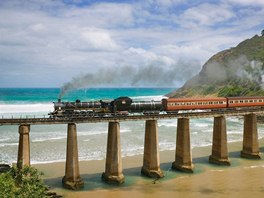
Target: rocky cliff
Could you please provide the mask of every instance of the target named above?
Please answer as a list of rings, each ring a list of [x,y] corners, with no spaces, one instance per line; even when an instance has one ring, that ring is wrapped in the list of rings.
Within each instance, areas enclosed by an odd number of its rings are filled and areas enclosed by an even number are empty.
[[[199,74],[187,81],[184,86],[168,94],[169,97],[185,97],[208,96],[245,96],[264,95],[264,36],[255,35],[255,36],[242,42],[235,47],[220,52],[211,57],[203,66]]]

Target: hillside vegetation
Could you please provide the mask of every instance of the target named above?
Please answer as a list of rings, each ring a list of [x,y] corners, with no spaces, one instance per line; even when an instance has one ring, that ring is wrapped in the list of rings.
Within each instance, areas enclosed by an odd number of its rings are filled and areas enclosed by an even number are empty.
[[[184,86],[168,94],[169,97],[189,97],[204,96],[202,97],[211,96],[222,96],[226,97],[231,96],[247,96],[264,95],[264,35],[260,36],[256,35],[255,36],[242,42],[235,47],[220,52],[211,57],[203,66],[199,74],[187,81]]]

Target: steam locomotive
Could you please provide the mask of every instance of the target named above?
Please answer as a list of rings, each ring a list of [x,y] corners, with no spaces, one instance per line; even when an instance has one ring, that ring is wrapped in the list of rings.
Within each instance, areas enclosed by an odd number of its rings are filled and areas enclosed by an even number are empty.
[[[74,102],[62,102],[59,98],[58,102],[54,102],[54,111],[48,114],[52,117],[87,116],[92,116],[119,115],[127,115],[131,113],[158,114],[162,112],[169,113],[176,113],[181,110],[212,110],[234,108],[242,108],[255,107],[264,108],[264,96],[252,97],[226,97],[204,98],[165,98],[160,101],[134,101],[130,98],[125,96],[126,97],[120,97],[113,100],[104,100],[84,102],[77,100]]]

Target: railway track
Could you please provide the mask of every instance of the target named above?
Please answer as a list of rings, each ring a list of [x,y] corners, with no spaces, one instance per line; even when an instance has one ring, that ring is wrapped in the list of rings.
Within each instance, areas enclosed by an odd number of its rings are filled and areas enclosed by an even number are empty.
[[[56,124],[79,123],[93,123],[104,122],[129,121],[152,120],[166,119],[185,118],[204,118],[222,116],[222,115],[227,116],[241,116],[245,115],[250,114],[264,115],[264,108],[247,108],[245,109],[223,109],[215,111],[184,112],[172,113],[150,114],[146,114],[138,115],[134,114],[128,115],[116,115],[94,116],[80,116],[64,117],[44,118],[46,117],[40,118],[35,117],[31,118],[8,118],[0,117],[0,125],[17,125],[26,124],[35,125]]]

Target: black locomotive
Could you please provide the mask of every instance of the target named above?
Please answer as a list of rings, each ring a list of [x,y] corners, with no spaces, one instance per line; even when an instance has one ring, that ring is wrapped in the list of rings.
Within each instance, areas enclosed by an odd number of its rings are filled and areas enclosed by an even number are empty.
[[[114,115],[118,114],[121,115],[125,114],[126,115],[130,113],[158,113],[164,110],[163,106],[162,101],[134,101],[128,97],[120,97],[113,100],[101,100],[97,101],[81,102],[79,99],[74,102],[62,102],[59,98],[58,102],[54,102],[54,111],[48,114],[52,117],[87,116],[97,116]]]
[[[264,108],[264,96],[257,96],[253,97],[233,97],[197,98],[165,98],[160,101],[134,101],[128,97],[120,97],[113,100],[104,100],[85,102],[81,102],[79,99],[74,102],[62,102],[59,99],[58,102],[54,102],[54,111],[49,114],[52,117],[79,116],[100,116],[122,114],[137,113],[141,113],[145,114],[165,112],[168,113],[176,113],[182,110],[208,110],[210,111],[218,109],[226,109],[257,108]]]

